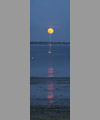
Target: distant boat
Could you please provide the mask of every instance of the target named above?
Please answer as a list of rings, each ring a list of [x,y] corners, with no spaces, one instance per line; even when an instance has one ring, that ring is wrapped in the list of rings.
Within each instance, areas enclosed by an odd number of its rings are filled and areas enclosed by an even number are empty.
[[[48,54],[52,54],[52,51],[50,50],[49,49]]]

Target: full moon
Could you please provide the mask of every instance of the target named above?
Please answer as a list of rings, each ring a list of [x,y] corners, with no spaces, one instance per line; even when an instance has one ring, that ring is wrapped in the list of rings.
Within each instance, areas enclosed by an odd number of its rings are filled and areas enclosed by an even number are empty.
[[[49,28],[48,31],[49,34],[53,34],[54,33],[54,29],[53,28]]]

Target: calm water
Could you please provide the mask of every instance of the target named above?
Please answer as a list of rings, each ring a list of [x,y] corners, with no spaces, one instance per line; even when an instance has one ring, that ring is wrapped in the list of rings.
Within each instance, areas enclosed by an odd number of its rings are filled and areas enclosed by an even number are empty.
[[[30,102],[31,120],[40,120],[40,118],[43,118],[45,120],[69,120],[70,102],[70,61],[70,46],[68,45],[64,45],[60,46],[56,45],[57,46],[52,46],[52,54],[49,55],[48,52],[48,46],[37,46],[31,45],[30,53],[31,51],[30,58],[30,69],[31,73],[30,84]],[[34,59],[31,58],[34,57]]]
[[[49,77],[51,75],[51,77],[69,77],[70,75],[70,46],[68,45],[63,45],[61,46],[57,45],[53,45],[52,48],[52,54],[50,55],[49,56],[48,51],[49,47],[47,46],[42,46],[44,45],[39,46],[31,45],[30,52],[30,76],[33,77],[33,76],[36,77]],[[34,57],[34,60],[31,58]],[[52,76],[51,74],[49,73],[52,73]]]

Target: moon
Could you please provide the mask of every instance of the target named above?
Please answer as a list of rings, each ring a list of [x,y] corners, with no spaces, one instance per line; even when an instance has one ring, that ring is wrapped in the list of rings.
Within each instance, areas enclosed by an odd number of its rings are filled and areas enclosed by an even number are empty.
[[[49,34],[53,34],[54,33],[54,29],[53,28],[49,28],[48,31]]]

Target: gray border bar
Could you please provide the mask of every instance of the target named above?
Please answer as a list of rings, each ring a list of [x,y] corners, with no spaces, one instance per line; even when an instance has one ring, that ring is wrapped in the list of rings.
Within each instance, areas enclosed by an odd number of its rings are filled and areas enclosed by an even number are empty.
[[[0,3],[0,120],[30,120],[30,0],[1,0]]]
[[[100,104],[99,105],[100,98],[99,93],[100,89],[99,84],[100,86],[100,66],[99,61],[100,63],[100,57],[99,53],[100,49],[100,7],[100,1],[96,0],[72,0],[70,1],[71,5],[71,8],[70,13],[71,17],[70,21],[71,25],[70,26],[71,32],[70,30],[71,50],[71,120],[98,120],[100,119],[100,115],[99,112],[100,112],[99,108]]]

